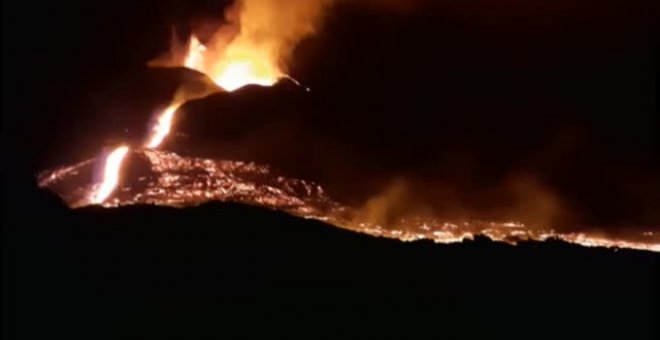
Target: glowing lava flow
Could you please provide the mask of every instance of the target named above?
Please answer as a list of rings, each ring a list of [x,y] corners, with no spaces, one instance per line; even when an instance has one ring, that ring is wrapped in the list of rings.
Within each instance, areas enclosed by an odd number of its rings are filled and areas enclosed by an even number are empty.
[[[222,65],[221,72],[214,77],[210,75],[213,80],[226,91],[231,92],[249,84],[256,84],[264,86],[272,86],[279,78],[281,73],[275,69],[269,68],[268,65],[272,65],[268,60],[240,59],[234,60],[221,60],[217,64]],[[90,201],[94,204],[102,204],[113,191],[117,185],[122,162],[129,149],[126,145],[114,150],[106,159],[103,179],[99,186],[99,190],[90,196]],[[171,131],[174,117],[177,110],[188,100],[197,98],[194,96],[182,99],[176,99],[164,110],[159,115],[144,146],[148,149],[155,149],[159,147]],[[202,66],[209,62],[205,57],[206,48],[194,35],[190,40],[188,50],[184,62],[184,66],[206,73],[207,69]],[[258,55],[248,54],[243,55],[258,58]],[[216,65],[212,60],[212,65]]]
[[[181,156],[171,152],[151,149],[130,150],[130,159],[139,159],[132,167],[134,171],[126,172],[121,179],[121,195],[102,203],[107,207],[138,205],[150,205],[180,207],[194,207],[208,201],[229,201],[270,208],[304,218],[319,220],[340,227],[378,237],[390,238],[404,241],[431,240],[437,243],[453,243],[484,237],[495,241],[513,244],[520,242],[557,240],[589,247],[600,247],[633,249],[660,252],[660,234],[656,230],[628,229],[606,233],[588,228],[560,229],[530,225],[514,221],[451,220],[431,215],[412,215],[393,219],[386,223],[371,221],[363,207],[355,207],[342,204],[330,198],[322,187],[312,182],[282,176],[266,166],[253,163]],[[78,208],[91,204],[85,195],[96,187],[78,174],[84,174],[93,167],[93,160],[82,162],[76,165],[44,172],[39,179],[39,185],[54,191],[71,207]],[[100,196],[96,204],[103,200]]]
[[[120,146],[114,150],[106,157],[103,178],[99,185],[97,190],[90,195],[89,199],[92,204],[102,204],[116,188],[120,174],[123,161],[129,150],[129,146]],[[161,144],[170,131],[174,114],[180,105],[177,101],[167,107],[159,116],[145,145],[149,149],[155,149]]]
[[[146,148],[150,149],[154,149],[158,147],[169,133],[170,132],[173,118],[176,111],[181,105],[180,103],[174,102],[167,107],[159,116],[156,123],[152,129],[152,133],[150,137],[145,145]]]
[[[269,59],[259,59],[261,55],[246,51],[233,52],[234,59],[210,60],[206,58],[207,48],[193,35],[188,46],[188,50],[184,59],[184,66],[204,73],[211,77],[220,87],[229,92],[233,91],[249,84],[255,84],[265,86],[271,86],[280,78],[282,74]],[[94,204],[102,204],[116,188],[123,159],[129,150],[128,146],[122,146],[110,153],[106,159],[103,180],[99,185],[99,189],[91,194],[89,199]],[[198,98],[198,96],[190,96],[183,98],[177,97],[169,106],[159,114],[143,147],[150,149],[157,149],[169,134],[171,130],[174,117],[177,110],[189,100]],[[220,73],[208,73],[219,69]],[[232,57],[228,53],[225,57]],[[205,65],[212,65],[210,69]]]
[[[105,166],[103,175],[103,179],[97,190],[90,195],[90,200],[92,204],[99,204],[103,203],[116,187],[119,181],[119,174],[122,162],[129,150],[128,146],[120,146],[113,150],[108,156],[105,161]]]

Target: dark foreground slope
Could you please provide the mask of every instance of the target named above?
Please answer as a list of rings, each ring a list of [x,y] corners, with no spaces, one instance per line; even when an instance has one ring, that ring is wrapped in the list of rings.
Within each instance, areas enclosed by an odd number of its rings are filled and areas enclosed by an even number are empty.
[[[371,338],[396,334],[399,339],[424,334],[434,338],[515,335],[533,338],[544,335],[597,338],[653,339],[656,334],[657,306],[657,255],[652,253],[583,248],[557,242],[525,244],[515,247],[480,239],[462,244],[438,245],[428,242],[406,243],[362,235],[272,211],[233,204],[211,204],[183,210],[142,206],[117,209],[94,208],[72,211],[43,191],[31,206],[15,206],[5,227],[5,333],[8,339],[33,338],[198,338],[208,336],[212,338],[298,336],[307,338],[355,336],[352,329],[357,325]]]

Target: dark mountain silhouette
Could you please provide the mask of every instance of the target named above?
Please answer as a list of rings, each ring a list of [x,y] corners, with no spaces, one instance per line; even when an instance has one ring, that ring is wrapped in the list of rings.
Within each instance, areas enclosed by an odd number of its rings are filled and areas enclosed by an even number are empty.
[[[537,333],[605,338],[654,338],[657,255],[646,252],[584,248],[559,242],[527,243],[516,246],[494,243],[482,238],[460,244],[440,245],[425,241],[407,243],[360,234],[262,208],[226,203],[210,203],[187,209],[140,206],[111,209],[93,207],[70,211],[59,199],[44,191],[32,190],[30,204],[14,210],[5,225],[5,265],[6,335],[12,339],[65,335],[69,338],[179,337],[296,336],[315,334],[350,336],[352,327],[366,329],[369,336],[390,335],[392,327],[406,330],[400,336],[409,337],[420,331],[447,337],[508,335]]]

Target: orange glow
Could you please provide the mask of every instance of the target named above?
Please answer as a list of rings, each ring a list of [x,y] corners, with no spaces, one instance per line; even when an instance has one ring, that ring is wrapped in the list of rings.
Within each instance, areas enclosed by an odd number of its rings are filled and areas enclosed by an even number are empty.
[[[243,61],[242,60],[230,62],[218,76],[212,78],[218,85],[228,91],[233,91],[246,85],[251,84],[256,84],[264,86],[272,86],[280,76],[276,70],[267,68],[269,66],[259,65],[252,61],[247,60]]]
[[[250,84],[256,84],[264,86],[271,86],[284,75],[271,56],[258,49],[252,49],[248,46],[243,46],[236,44],[232,44],[219,55],[214,51],[201,44],[197,37],[193,35],[189,40],[187,52],[184,59],[184,66],[196,70],[209,76],[217,85],[230,92]]]
[[[192,34],[184,48],[174,39],[170,52],[149,64],[153,66],[165,66],[172,67],[183,66],[205,74],[224,90],[233,91],[249,84],[271,86],[283,77],[287,77],[286,70],[288,62],[295,47],[300,41],[316,32],[316,27],[322,18],[325,7],[330,4],[331,0],[237,0],[233,5],[226,9],[224,23],[218,30],[209,36],[200,37]]]
[[[171,104],[159,115],[157,120],[145,145],[146,148],[151,149],[157,148],[163,141],[170,131],[172,126],[172,122],[176,111],[181,105],[181,103],[176,101]]]
[[[197,37],[193,35],[190,39],[186,56],[185,55],[184,66],[191,69],[200,70],[204,60],[204,54],[206,50],[205,46],[201,44]]]
[[[102,182],[101,182],[96,191],[94,191],[90,197],[91,204],[102,204],[115,189],[119,181],[119,175],[122,163],[129,150],[128,146],[119,146],[106,157]]]

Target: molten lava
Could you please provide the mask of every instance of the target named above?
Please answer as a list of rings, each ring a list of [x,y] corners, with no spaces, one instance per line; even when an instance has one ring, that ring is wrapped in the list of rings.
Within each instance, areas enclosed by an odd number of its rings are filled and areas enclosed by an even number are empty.
[[[371,221],[360,208],[340,204],[328,196],[321,186],[311,182],[285,177],[273,172],[268,166],[242,162],[185,157],[166,151],[142,149],[130,151],[129,156],[133,164],[139,165],[138,171],[125,174],[121,182],[121,189],[113,196],[113,200],[101,203],[106,207],[144,204],[179,207],[191,207],[210,201],[229,201],[265,207],[286,212],[299,217],[315,219],[354,231],[376,236],[408,241],[428,239],[438,243],[450,243],[461,242],[480,236],[496,241],[514,244],[520,241],[535,241],[558,240],[589,247],[604,247],[627,248],[660,252],[660,234],[652,231],[626,230],[618,233],[608,234],[591,230],[558,230],[508,221],[453,220],[421,215],[401,218],[386,224]],[[94,161],[85,161],[76,165],[45,172],[40,176],[39,184],[57,193],[73,208],[89,205],[86,194],[95,187],[79,176],[93,166]]]
[[[115,149],[109,154],[105,160],[105,164],[102,181],[96,190],[92,192],[89,199],[92,204],[102,204],[114,190],[119,182],[119,176],[121,165],[125,157],[129,150],[128,146],[120,146]]]
[[[163,141],[170,131],[175,112],[179,108],[180,104],[178,103],[172,103],[160,114],[155,125],[152,130],[152,134],[145,146],[146,148],[151,149],[157,148]]]

